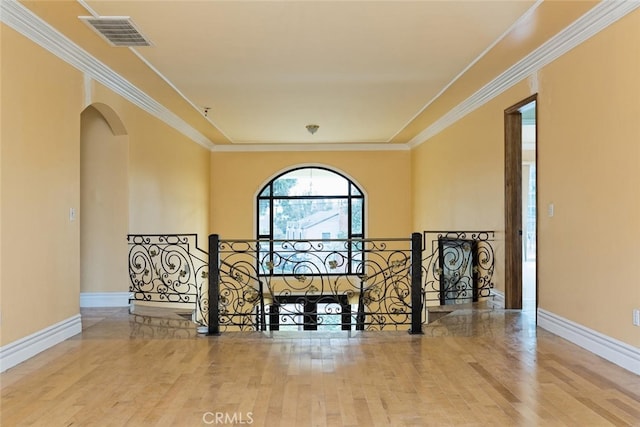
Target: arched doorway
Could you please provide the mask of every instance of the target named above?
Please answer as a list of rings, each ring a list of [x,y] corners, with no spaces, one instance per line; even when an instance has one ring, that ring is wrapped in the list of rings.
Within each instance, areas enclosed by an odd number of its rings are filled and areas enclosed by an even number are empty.
[[[80,307],[127,306],[128,302],[127,236],[129,225],[129,174],[128,170],[129,146],[129,139],[122,121],[108,105],[96,103],[86,108],[81,115],[80,161],[81,177],[80,230],[81,264]]]

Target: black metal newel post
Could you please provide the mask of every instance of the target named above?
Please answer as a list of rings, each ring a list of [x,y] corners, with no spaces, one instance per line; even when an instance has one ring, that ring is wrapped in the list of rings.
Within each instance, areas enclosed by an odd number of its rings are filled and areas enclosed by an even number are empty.
[[[358,300],[358,309],[356,319],[356,330],[364,331],[365,316],[364,311],[364,280],[360,279],[360,290]]]
[[[422,334],[422,288],[421,283],[422,261],[422,234],[418,233],[412,233],[411,242],[411,328],[409,331],[410,334]]]
[[[266,320],[265,305],[264,301],[263,284],[262,280],[259,281],[260,304],[260,318],[259,320],[260,326],[259,330],[263,331],[267,331],[266,324]]]
[[[219,252],[219,235],[213,234],[209,236],[209,251],[208,267],[209,271],[208,280],[208,299],[209,303],[208,320],[208,331],[207,335],[220,335],[219,324],[219,283],[220,279],[219,274],[219,261],[220,257]]]
[[[472,302],[478,302],[479,298],[478,282],[479,276],[478,262],[479,262],[478,258],[479,254],[479,241],[475,238],[472,243]]]

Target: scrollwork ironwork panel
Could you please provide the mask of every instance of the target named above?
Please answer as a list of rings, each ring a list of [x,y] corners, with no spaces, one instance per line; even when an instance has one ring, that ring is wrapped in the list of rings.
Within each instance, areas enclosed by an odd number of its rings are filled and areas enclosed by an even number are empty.
[[[224,330],[240,329],[277,330],[282,328],[317,329],[395,329],[410,324],[411,312],[410,239],[334,239],[330,240],[221,240],[219,245],[220,267],[220,327]]]
[[[493,245],[495,233],[491,231],[423,231],[425,246],[423,264],[423,295],[425,306],[436,303],[440,305],[455,304],[474,302],[480,298],[489,297],[494,285],[492,281],[495,265],[495,258]]]
[[[160,303],[176,303],[193,308],[196,313],[196,321],[202,324],[208,311],[208,305],[206,294],[208,272],[207,253],[198,247],[196,234],[165,234],[163,235],[128,235],[129,255],[129,269],[131,300]]]
[[[324,240],[219,240],[214,258],[218,263],[218,318],[220,331],[301,329],[306,330],[374,330],[405,329],[411,325],[412,314],[411,239],[328,239]],[[198,248],[196,234],[128,235],[131,300],[187,304],[195,310],[195,322],[207,325],[209,309],[209,254]],[[416,259],[422,259],[421,310],[425,324],[427,306],[475,301],[479,298],[490,296],[494,269],[493,232],[423,232],[423,245]]]

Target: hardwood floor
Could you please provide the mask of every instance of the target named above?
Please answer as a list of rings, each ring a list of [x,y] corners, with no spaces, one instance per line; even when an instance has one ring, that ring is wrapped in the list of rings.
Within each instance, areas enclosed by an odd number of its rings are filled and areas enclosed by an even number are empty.
[[[217,337],[199,336],[190,322],[176,315],[169,319],[129,314],[126,309],[86,309],[82,311],[84,332],[1,374],[1,426],[192,426],[215,425],[302,426],[640,426],[640,378],[560,338],[532,325],[533,313],[478,307],[459,309],[426,326],[424,335],[413,336],[403,332],[330,332],[227,333]]]

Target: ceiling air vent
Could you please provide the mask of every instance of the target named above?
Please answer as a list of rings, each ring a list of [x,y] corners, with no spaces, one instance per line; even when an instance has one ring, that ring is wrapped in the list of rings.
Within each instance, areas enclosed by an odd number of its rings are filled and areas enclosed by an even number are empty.
[[[98,17],[88,16],[81,16],[78,18],[86,23],[112,45],[119,47],[128,47],[151,46],[151,42],[143,36],[129,17],[125,16],[102,16]]]

